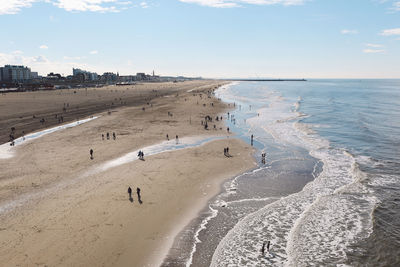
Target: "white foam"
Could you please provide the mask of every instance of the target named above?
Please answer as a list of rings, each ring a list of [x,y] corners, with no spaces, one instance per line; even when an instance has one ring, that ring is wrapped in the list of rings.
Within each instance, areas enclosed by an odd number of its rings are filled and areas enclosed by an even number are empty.
[[[81,124],[85,123],[98,118],[99,117],[91,117],[86,119],[80,120],[70,123],[47,129],[41,131],[28,134],[22,137],[20,137],[14,140],[14,147],[13,145],[12,147],[10,142],[0,145],[0,159],[5,159],[12,158],[14,155],[15,147],[19,146],[23,144],[41,137],[48,134],[65,129],[77,126]]]
[[[211,215],[203,219],[201,223],[199,228],[196,231],[194,236],[195,240],[195,242],[193,243],[191,252],[189,258],[186,263],[186,266],[188,267],[192,264],[193,258],[194,253],[196,252],[197,244],[202,242],[201,241],[199,238],[199,235],[202,230],[206,229],[206,227],[209,221],[214,218],[218,215],[218,210],[212,208],[210,204],[209,206],[209,210],[211,211]]]
[[[299,113],[301,98],[293,106],[278,95],[270,96],[271,103],[265,107],[258,110],[260,115],[247,120],[253,129],[260,128],[271,134],[278,143],[302,147],[309,151],[312,156],[322,161],[324,165],[321,173],[300,192],[278,200],[247,216],[237,223],[220,242],[213,256],[211,266],[268,265],[306,266],[312,262],[318,265],[325,265],[328,260],[333,258],[335,263],[346,263],[346,251],[350,249],[350,245],[361,239],[368,237],[372,230],[372,213],[377,202],[373,194],[361,183],[365,178],[355,161],[354,156],[344,150],[332,148],[327,140],[320,137],[307,125],[297,121],[306,114]],[[264,240],[270,240],[272,244],[273,257],[267,259],[261,256],[260,251],[261,245]],[[234,180],[231,185],[236,185]]]

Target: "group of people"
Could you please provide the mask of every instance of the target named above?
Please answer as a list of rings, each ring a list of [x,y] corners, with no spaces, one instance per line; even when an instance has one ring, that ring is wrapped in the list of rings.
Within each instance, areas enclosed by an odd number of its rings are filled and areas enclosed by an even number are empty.
[[[179,142],[179,138],[177,134],[175,140],[176,140],[176,144],[180,143]],[[170,135],[166,134],[166,138],[169,142],[170,138],[169,140],[169,136]]]
[[[264,242],[263,243],[261,251],[263,257],[265,253],[265,249],[266,247],[268,253],[270,249],[270,241],[266,242],[268,243]]]
[[[141,190],[138,186],[136,190],[137,194],[138,201],[141,205],[143,203],[141,199]],[[132,202],[133,202],[132,194],[132,190],[131,187],[128,187],[129,200]]]
[[[58,119],[59,124],[60,123],[64,122],[64,117],[62,116],[55,115],[55,118]]]
[[[140,160],[144,160],[144,152],[140,150],[139,149],[138,156]]]
[[[110,133],[108,132],[106,134],[106,138],[108,141],[110,138]],[[116,140],[116,135],[114,131],[112,134],[113,140]],[[105,140],[105,136],[103,133],[102,136],[102,140]]]
[[[224,155],[227,157],[231,157],[229,153],[229,147],[225,147],[227,148],[224,148]]]

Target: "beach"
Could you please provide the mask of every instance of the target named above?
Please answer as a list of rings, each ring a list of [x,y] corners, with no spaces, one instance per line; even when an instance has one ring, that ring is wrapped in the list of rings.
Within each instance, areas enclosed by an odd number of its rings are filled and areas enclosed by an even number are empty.
[[[180,91],[185,92],[195,88],[204,89],[215,89],[215,87],[223,83],[216,81],[204,81],[201,80],[197,81],[177,82],[179,83],[167,82],[139,83],[131,85],[119,86],[111,85],[98,88],[93,87],[77,89],[70,89],[4,93],[0,94],[0,144],[9,141],[10,128],[15,126],[16,130],[15,138],[21,136],[23,131],[27,133],[59,125],[61,117],[63,118],[63,123],[72,121],[100,113],[106,111],[112,111],[121,107],[140,106],[145,104],[158,97],[172,95]],[[39,122],[44,118],[44,123]]]
[[[24,134],[59,125],[58,119],[63,113],[64,103],[68,103],[64,123],[93,116],[97,118],[77,126],[61,130],[21,144],[13,148],[13,157],[0,160],[0,261],[3,266],[159,266],[178,233],[197,216],[211,198],[219,192],[223,181],[254,167],[253,150],[249,145],[227,132],[224,120],[215,121],[215,116],[223,116],[232,107],[207,93],[225,83],[217,81],[194,81],[181,83],[159,83],[128,86],[16,93],[1,95],[1,115],[0,119],[2,143],[7,141],[7,129],[14,126],[20,137],[23,128]],[[208,114],[213,120],[206,131],[201,123]],[[138,160],[135,154],[139,150],[144,150],[144,160]],[[223,152],[228,146],[231,157],[226,157]],[[128,186],[132,188],[132,199],[127,195]],[[92,160],[89,154],[90,148],[94,151]],[[44,125],[37,121],[45,117]],[[136,189],[140,187],[140,202]],[[110,132],[110,140],[105,136]],[[115,141],[111,133],[116,133]]]

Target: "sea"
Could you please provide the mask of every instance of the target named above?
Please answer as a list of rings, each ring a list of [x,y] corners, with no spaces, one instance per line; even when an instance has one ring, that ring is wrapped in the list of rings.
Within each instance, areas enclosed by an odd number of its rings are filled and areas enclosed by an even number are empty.
[[[237,82],[224,86],[215,91],[215,96],[231,106],[231,111],[224,115],[227,126],[241,139],[250,144],[252,135],[257,167],[226,181],[221,188],[221,193],[214,197],[199,215],[179,234],[162,266],[400,266],[400,80],[306,80],[308,81]],[[262,245],[270,241],[270,250],[262,253]],[[260,156],[265,153],[265,162]]]

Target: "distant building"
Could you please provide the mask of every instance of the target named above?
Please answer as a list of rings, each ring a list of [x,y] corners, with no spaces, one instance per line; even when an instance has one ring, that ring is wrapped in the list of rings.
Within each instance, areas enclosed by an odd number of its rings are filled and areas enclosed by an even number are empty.
[[[104,82],[117,82],[119,75],[111,72],[105,72],[107,73],[103,73],[102,77],[101,75],[101,80]]]
[[[79,77],[83,78],[84,81],[93,81],[98,80],[98,74],[93,72],[90,72],[76,68],[73,68],[73,76]]]
[[[38,72],[31,72],[31,79],[35,79],[39,78]]]
[[[141,81],[142,80],[146,80],[147,76],[145,73],[137,73],[136,76],[136,80]]]
[[[0,68],[0,75],[1,81],[6,82],[24,82],[31,79],[31,69],[27,67],[14,65],[4,65],[6,66]]]
[[[48,74],[46,78],[46,79],[55,80],[59,80],[63,77],[62,76],[61,74],[51,72],[51,73]]]
[[[128,75],[124,76],[119,76],[118,78],[118,82],[132,82],[136,80],[136,76],[132,75]]]

